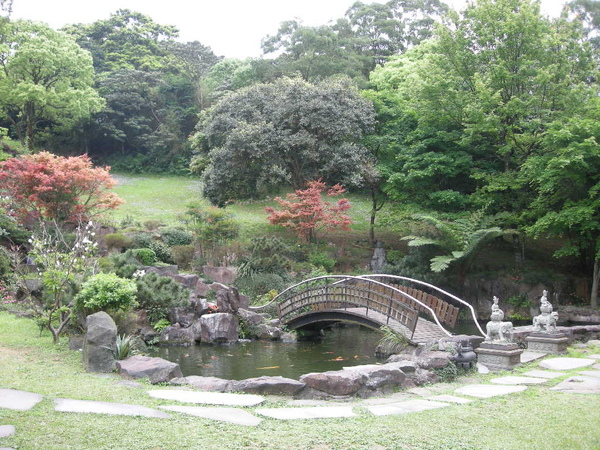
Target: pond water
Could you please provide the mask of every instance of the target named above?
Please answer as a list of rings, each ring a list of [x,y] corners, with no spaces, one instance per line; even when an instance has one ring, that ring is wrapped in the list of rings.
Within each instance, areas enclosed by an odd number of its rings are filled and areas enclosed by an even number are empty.
[[[184,375],[212,376],[227,379],[238,380],[263,376],[280,376],[295,379],[304,374],[312,372],[323,372],[333,370],[340,370],[345,366],[368,364],[380,362],[374,355],[377,344],[381,337],[381,333],[360,326],[337,326],[326,331],[322,339],[290,343],[257,341],[236,343],[225,345],[214,345],[204,344],[191,347],[159,347],[155,355],[179,364]]]

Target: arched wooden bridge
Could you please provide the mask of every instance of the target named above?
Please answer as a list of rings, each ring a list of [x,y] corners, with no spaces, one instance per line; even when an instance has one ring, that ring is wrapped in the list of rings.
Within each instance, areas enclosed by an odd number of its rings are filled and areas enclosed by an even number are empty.
[[[404,334],[413,344],[452,335],[445,327],[453,328],[457,321],[460,308],[468,308],[481,334],[486,336],[475,319],[475,312],[470,304],[430,284],[404,277],[378,274],[357,276],[341,275],[331,275],[307,279],[283,291],[268,304],[256,309],[269,310],[277,314],[282,323],[292,330],[312,323],[338,321],[354,323],[379,330],[384,325]]]

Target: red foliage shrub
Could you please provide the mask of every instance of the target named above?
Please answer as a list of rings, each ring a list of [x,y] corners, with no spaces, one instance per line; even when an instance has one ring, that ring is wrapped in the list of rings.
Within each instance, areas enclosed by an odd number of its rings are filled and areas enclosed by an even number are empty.
[[[322,194],[327,188],[326,184],[320,180],[306,182],[308,188],[301,190],[296,190],[295,193],[287,194],[285,199],[278,197],[274,198],[281,205],[281,210],[276,210],[270,206],[265,209],[269,214],[268,219],[271,224],[278,225],[289,228],[298,236],[308,242],[316,242],[317,232],[324,230],[330,230],[338,228],[348,230],[351,223],[351,218],[343,213],[351,208],[350,202],[344,198],[340,199],[334,204],[322,200]],[[342,194],[346,191],[341,185],[337,184],[327,190],[327,196],[334,197]]]
[[[74,222],[87,220],[108,209],[114,209],[123,202],[116,194],[109,192],[117,183],[109,174],[109,168],[93,167],[91,160],[87,155],[75,157],[60,157],[47,152],[41,153],[12,158],[0,163],[0,191],[5,198],[7,211],[15,216],[21,223],[26,225],[39,218],[52,219],[63,222]]]

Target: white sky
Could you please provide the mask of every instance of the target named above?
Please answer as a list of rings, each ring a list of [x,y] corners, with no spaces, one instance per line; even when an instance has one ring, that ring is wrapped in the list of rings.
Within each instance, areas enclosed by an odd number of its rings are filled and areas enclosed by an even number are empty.
[[[299,17],[306,25],[322,25],[343,16],[345,11],[357,0],[145,0],[14,0],[12,19],[20,18],[44,22],[57,29],[67,24],[82,23],[91,23],[97,20],[107,19],[109,15],[119,9],[128,9],[148,15],[156,22],[163,25],[174,25],[180,30],[180,40],[185,41],[197,40],[206,46],[210,46],[217,55],[229,57],[256,57],[261,55],[260,44],[262,38],[276,33],[281,22]],[[543,10],[546,14],[558,15],[564,0],[542,0]],[[465,4],[465,0],[445,0],[449,4],[459,9]],[[371,3],[376,0],[361,0],[365,3]]]

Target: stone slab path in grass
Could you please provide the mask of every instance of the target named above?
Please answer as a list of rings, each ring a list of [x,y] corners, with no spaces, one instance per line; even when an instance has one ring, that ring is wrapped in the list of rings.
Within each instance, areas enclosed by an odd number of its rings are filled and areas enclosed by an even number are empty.
[[[372,398],[350,403],[330,402],[315,400],[289,400],[286,407],[249,409],[262,404],[266,399],[259,395],[206,392],[178,389],[159,389],[146,392],[151,397],[180,403],[175,405],[163,405],[156,409],[137,405],[59,398],[54,398],[54,408],[56,412],[122,415],[168,419],[174,414],[181,414],[244,426],[259,426],[264,417],[280,420],[307,420],[354,417],[366,413],[381,416],[407,414],[469,403],[476,400],[481,401],[494,397],[515,394],[528,389],[528,385],[542,385],[554,379],[566,376],[566,371],[581,369],[578,374],[567,378],[550,390],[579,394],[600,394],[600,354],[583,358],[551,357],[545,359],[539,363],[539,368],[516,376],[511,375],[495,378],[488,383],[471,383],[456,389],[450,394],[440,394],[448,388],[432,386],[416,388],[390,395],[384,398]],[[44,397],[40,394],[10,389],[0,389],[0,408],[22,411],[33,409]],[[0,423],[0,439],[8,438],[16,433],[15,425]],[[538,355],[528,355],[526,359],[531,358],[538,359]],[[12,449],[0,447],[0,450]],[[191,406],[189,404],[207,406]]]

